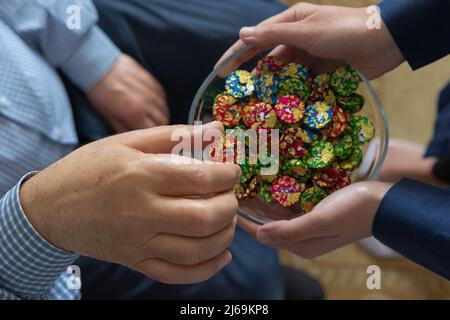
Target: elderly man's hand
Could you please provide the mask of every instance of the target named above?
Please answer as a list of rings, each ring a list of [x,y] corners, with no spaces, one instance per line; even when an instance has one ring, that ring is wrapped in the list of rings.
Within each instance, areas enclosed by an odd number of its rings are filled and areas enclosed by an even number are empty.
[[[363,182],[353,184],[332,194],[318,204],[311,212],[289,221],[277,221],[258,226],[240,218],[240,226],[254,236],[258,241],[269,246],[290,251],[304,258],[313,258],[361,239],[371,236],[373,221],[381,200],[389,189],[392,184],[379,182]]]
[[[233,239],[236,222],[237,201],[234,195],[233,188],[240,176],[240,166],[230,164],[208,163],[169,154],[175,142],[171,142],[171,135],[174,129],[183,129],[190,134],[194,128],[187,126],[164,126],[115,136],[82,147],[24,183],[20,192],[22,206],[31,223],[40,234],[52,244],[65,250],[129,266],[159,281],[170,283],[192,283],[209,279],[231,261],[231,254],[227,249]],[[224,129],[219,123],[203,126],[221,133]]]
[[[107,75],[102,79],[88,92],[88,96],[95,109],[103,116],[108,123],[115,131],[120,133],[133,130],[149,128],[168,124],[170,116],[165,91],[158,81],[132,58],[123,53]]]
[[[369,29],[367,22],[375,12],[366,8],[353,8],[315,5],[307,3],[300,3],[277,15],[270,18],[256,26],[242,28],[240,32],[240,40],[229,49],[221,60],[233,53],[246,44],[255,47],[240,58],[234,67],[246,60],[260,50],[279,45],[270,55],[278,56],[286,61],[293,61],[298,60],[311,67],[317,72],[329,72],[334,70],[336,66],[344,61],[359,69],[367,78],[373,79],[393,69],[405,60],[389,31],[380,18],[380,28]]]

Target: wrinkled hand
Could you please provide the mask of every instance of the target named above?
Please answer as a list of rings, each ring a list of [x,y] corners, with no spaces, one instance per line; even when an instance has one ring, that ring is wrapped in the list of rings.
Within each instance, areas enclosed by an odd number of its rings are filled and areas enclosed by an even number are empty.
[[[170,116],[165,91],[158,81],[132,58],[124,54],[122,54],[116,63],[105,77],[98,82],[88,93],[89,99],[95,108],[115,131],[120,133],[138,129],[143,129],[168,124]]]
[[[236,222],[237,201],[234,195],[233,188],[240,175],[240,168],[232,164],[205,163],[201,161],[186,162],[187,158],[168,154],[175,142],[171,142],[171,135],[174,129],[184,128],[192,132],[192,126],[165,126],[115,136],[84,146],[33,177],[22,185],[20,192],[21,202],[25,213],[33,226],[48,241],[61,249],[129,266],[159,281],[170,283],[191,283],[208,279],[230,262],[231,254],[227,249],[233,239]],[[223,130],[221,125],[215,122],[204,127]]]
[[[279,45],[270,55],[278,56],[285,61],[293,61],[298,60],[309,66],[316,72],[330,72],[343,62],[350,63],[370,79],[376,78],[393,69],[403,62],[404,58],[384,23],[383,22],[380,29],[369,29],[366,24],[370,16],[367,12],[367,8],[351,8],[332,6],[324,6],[305,3],[300,3],[279,14],[268,19],[255,27],[246,27],[241,29],[240,34],[241,39],[230,48],[222,57],[221,61],[246,44],[255,47],[240,57],[232,67],[236,67],[248,59],[260,50]]]
[[[311,212],[289,221],[277,221],[258,226],[241,218],[239,220],[240,226],[250,233],[260,242],[269,246],[290,251],[304,258],[313,258],[361,239],[371,236],[373,221],[382,198],[392,185],[380,182],[362,182],[351,185],[332,194],[317,205]]]

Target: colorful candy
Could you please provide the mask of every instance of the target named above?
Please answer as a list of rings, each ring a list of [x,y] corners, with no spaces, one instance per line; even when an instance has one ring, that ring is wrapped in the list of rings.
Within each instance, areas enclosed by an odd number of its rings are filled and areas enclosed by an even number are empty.
[[[293,177],[299,181],[302,182],[307,182],[311,177],[311,171],[305,161],[304,161],[300,159],[288,159],[284,164],[282,168],[283,175],[287,175]]]
[[[281,176],[272,183],[271,188],[272,196],[274,201],[283,206],[288,207],[293,205],[299,201],[301,193],[305,188],[305,185],[300,183],[292,177],[286,176]]]
[[[330,165],[333,161],[335,157],[333,145],[327,141],[319,141],[314,143],[311,147],[309,156],[307,160],[307,164],[310,168],[317,169],[324,168]]]
[[[314,136],[303,129],[298,127],[291,127],[286,129],[281,137],[279,144],[279,150],[282,155],[288,158],[305,158],[308,154],[308,150],[309,145],[313,142]]]
[[[242,120],[245,125],[249,128],[256,129],[267,129],[274,128],[277,122],[277,118],[275,110],[273,109],[271,105],[263,102],[254,102],[249,104],[244,107],[243,112]]]
[[[272,189],[271,184],[272,186],[272,183],[267,181],[261,181],[260,184],[258,193],[261,198],[268,203],[273,203]]]
[[[248,71],[242,70],[236,70],[229,75],[226,79],[225,84],[225,88],[230,95],[235,98],[243,98],[251,95],[255,88],[254,79],[252,75]]]
[[[278,91],[280,83],[279,78],[272,74],[262,74],[256,82],[256,93],[258,98],[262,101],[269,104],[275,104],[278,98]]]
[[[339,136],[343,134],[345,130],[347,123],[348,122],[347,117],[343,110],[339,107],[335,105],[334,107],[333,105],[333,110],[332,123],[326,128],[321,132],[327,137],[330,138],[334,138]]]
[[[276,57],[272,56],[267,56],[258,61],[256,68],[257,75],[260,76],[264,74],[271,73],[277,73],[282,69],[284,64],[281,60]]]
[[[301,78],[288,78],[281,80],[281,81],[279,85],[279,91],[278,95],[281,96],[291,95],[295,95],[301,98],[302,100],[307,101],[309,97],[309,89],[305,81]]]
[[[353,147],[349,156],[345,159],[339,162],[339,164],[340,168],[347,171],[351,171],[357,168],[361,164],[363,156],[362,153],[361,149],[358,147]]]
[[[309,212],[327,195],[351,184],[351,173],[361,164],[363,157],[361,146],[371,140],[375,133],[375,128],[368,118],[354,114],[359,112],[364,106],[364,97],[356,92],[360,82],[359,74],[348,65],[339,68],[334,73],[313,75],[306,66],[296,63],[283,64],[277,57],[267,56],[258,62],[254,75],[244,70],[236,70],[225,79],[225,92],[209,90],[207,96],[213,117],[224,124],[228,133],[206,150],[213,161],[226,161],[240,164],[242,172],[239,183],[235,187],[235,195],[240,201],[258,197],[263,201],[275,206],[291,207],[294,211],[299,207],[303,213]],[[250,139],[242,140],[250,134],[245,129],[256,129],[257,156],[246,155],[246,147],[250,150]],[[272,149],[273,137],[268,129],[279,129],[279,158]],[[264,131],[268,133],[267,139],[260,140]],[[274,172],[266,170],[275,167]]]
[[[341,170],[337,168],[329,167],[324,169],[316,171],[312,176],[312,180],[316,186],[323,188],[331,188],[339,182],[345,174],[342,170]]]
[[[235,194],[237,199],[241,200],[245,199],[254,198],[258,193],[258,183],[257,176],[253,176],[252,178],[243,183],[239,183],[235,185],[235,190],[234,188]]]
[[[358,73],[351,67],[348,65],[339,68],[332,74],[331,79],[331,86],[335,93],[340,96],[350,96],[355,93],[359,86],[360,80]]]
[[[301,195],[300,205],[304,213],[308,213],[309,212],[321,201],[328,195],[326,191],[317,186],[313,186],[305,190]]]
[[[341,96],[336,97],[337,103],[344,111],[351,113],[356,113],[360,111],[363,107],[365,103],[365,98],[361,95],[357,93],[355,93],[347,97]]]
[[[306,66],[296,63],[289,63],[283,67],[280,72],[280,79],[285,80],[283,79],[299,78],[305,80],[303,81],[308,81],[309,78],[310,80],[311,75],[309,70]]]
[[[370,141],[371,141],[374,136],[375,132],[375,129],[373,125],[369,119],[365,117],[361,116],[358,116],[350,120],[349,124],[352,129],[352,134],[353,138],[361,144],[364,144]]]
[[[306,107],[306,112],[304,118],[304,122],[307,127],[314,129],[322,129],[332,121],[333,113],[333,108],[329,104],[322,102],[314,102]]]
[[[287,95],[289,96],[284,96],[279,98],[275,106],[275,110],[277,115],[280,119],[282,121],[286,123],[291,124],[299,122],[303,118],[305,111],[305,104],[301,98],[291,95]]]
[[[336,157],[340,159],[344,159],[350,156],[351,153],[355,143],[351,135],[344,135],[344,136],[338,139],[333,141],[335,153]]]
[[[227,93],[228,92],[224,92],[216,96],[213,106],[212,111],[213,115],[216,120],[221,122],[227,127],[233,127],[239,125],[241,119],[242,105],[234,98]]]

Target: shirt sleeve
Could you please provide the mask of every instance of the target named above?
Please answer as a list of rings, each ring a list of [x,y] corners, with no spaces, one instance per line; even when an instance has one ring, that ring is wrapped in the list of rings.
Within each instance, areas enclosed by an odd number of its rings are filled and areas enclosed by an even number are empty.
[[[403,179],[392,187],[385,196],[382,201],[375,217],[373,227],[373,233],[376,238],[401,254],[450,280],[450,191],[407,179]]]
[[[21,207],[19,195],[19,189],[22,182],[30,176],[30,174],[24,177],[18,184],[0,199],[0,299],[73,299],[79,297],[79,290],[72,289],[66,284],[69,276],[65,271],[79,255],[64,251],[53,246],[40,236],[28,221]]]
[[[0,0],[0,19],[2,19],[32,47],[42,54],[49,63],[62,70],[74,84],[86,92],[95,85],[110,69],[118,58],[120,51],[96,24],[98,17],[96,9],[91,0]]]
[[[450,17],[450,1],[446,0],[383,0],[379,5],[382,18],[389,30],[405,58],[413,69],[417,69],[433,62],[445,56],[450,53]]]

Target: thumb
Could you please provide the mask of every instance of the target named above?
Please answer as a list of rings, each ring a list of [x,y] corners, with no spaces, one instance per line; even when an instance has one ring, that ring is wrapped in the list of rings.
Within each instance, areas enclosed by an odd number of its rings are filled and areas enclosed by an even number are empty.
[[[294,243],[320,237],[331,236],[328,229],[329,229],[322,218],[315,213],[311,212],[291,220],[281,220],[268,223],[258,228],[256,238],[259,242],[268,245],[274,245],[288,243]]]
[[[277,45],[286,45],[295,46],[304,49],[302,45],[306,42],[305,39],[309,36],[303,31],[301,26],[302,22],[290,22],[286,23],[262,24],[252,27],[245,27],[240,30],[240,39],[247,44],[260,49],[268,48]]]
[[[112,142],[122,144],[146,153],[171,153],[175,145],[179,144],[182,139],[184,143],[188,139],[192,150],[198,149],[194,147],[198,147],[203,148],[214,140],[213,139],[222,135],[224,131],[223,125],[218,120],[201,126],[183,125],[162,126],[154,128],[133,131],[111,137],[109,141]]]

